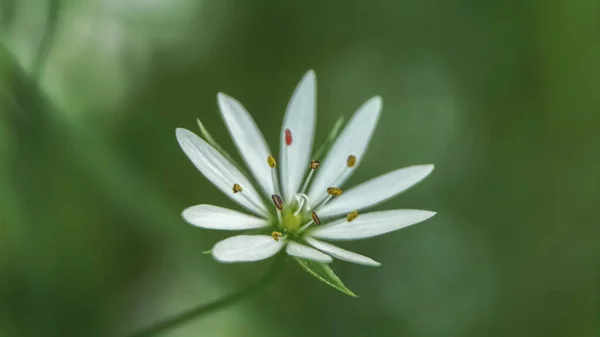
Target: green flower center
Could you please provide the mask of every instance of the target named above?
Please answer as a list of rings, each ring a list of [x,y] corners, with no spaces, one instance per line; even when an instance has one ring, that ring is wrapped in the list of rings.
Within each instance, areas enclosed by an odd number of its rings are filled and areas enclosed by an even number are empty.
[[[305,220],[303,216],[303,212],[299,212],[298,215],[294,215],[294,210],[289,208],[283,212],[282,217],[282,226],[287,230],[293,232],[297,231],[300,227],[304,224]]]

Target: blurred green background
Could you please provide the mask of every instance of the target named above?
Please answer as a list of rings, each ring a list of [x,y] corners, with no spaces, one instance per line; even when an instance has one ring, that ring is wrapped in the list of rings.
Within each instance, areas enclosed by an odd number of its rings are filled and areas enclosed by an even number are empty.
[[[435,173],[415,188],[377,208],[425,208],[439,212],[432,220],[385,236],[343,245],[382,261],[380,269],[334,261],[333,269],[360,298],[349,298],[312,278],[290,261],[270,289],[244,302],[170,331],[164,336],[424,336],[600,336],[600,221],[596,212],[600,199],[600,2],[593,0],[480,1],[476,0],[374,1],[0,0],[0,336],[120,336],[155,321],[232,292],[264,274],[270,262],[221,266],[202,252],[229,234],[187,226],[179,215],[186,206],[205,203],[236,207],[195,169],[177,145],[174,132],[177,126],[197,131],[195,119],[200,118],[226,150],[237,155],[216,107],[216,93],[222,91],[240,100],[252,114],[273,150],[277,149],[280,126],[287,101],[304,72],[315,68],[318,80],[317,144],[322,142],[339,116],[349,117],[363,101],[378,93],[384,100],[384,110],[367,156],[346,187],[404,165],[435,163]]]

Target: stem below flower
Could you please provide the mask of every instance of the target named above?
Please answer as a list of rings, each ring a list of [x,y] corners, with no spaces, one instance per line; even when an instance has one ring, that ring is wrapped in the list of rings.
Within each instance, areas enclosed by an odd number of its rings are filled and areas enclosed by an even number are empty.
[[[190,320],[218,310],[235,303],[265,288],[274,281],[282,269],[286,254],[280,252],[276,257],[269,270],[262,278],[246,287],[234,293],[209,303],[198,306],[171,318],[155,323],[150,326],[128,336],[130,337],[146,337],[153,336],[166,331],[178,325]]]

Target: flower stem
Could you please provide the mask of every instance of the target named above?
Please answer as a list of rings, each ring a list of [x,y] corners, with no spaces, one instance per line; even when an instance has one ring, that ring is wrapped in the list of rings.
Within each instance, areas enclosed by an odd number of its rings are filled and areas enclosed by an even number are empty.
[[[267,273],[259,280],[236,292],[216,300],[191,309],[176,316],[153,324],[135,333],[128,336],[130,337],[146,337],[155,336],[176,326],[191,320],[213,312],[233,304],[262,290],[274,281],[282,269],[286,254],[280,253],[275,259]]]

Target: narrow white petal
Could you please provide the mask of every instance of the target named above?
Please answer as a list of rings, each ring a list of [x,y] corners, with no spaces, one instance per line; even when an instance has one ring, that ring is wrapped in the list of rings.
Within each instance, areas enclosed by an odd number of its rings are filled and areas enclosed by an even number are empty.
[[[330,202],[319,209],[318,213],[321,218],[330,217],[347,213],[356,210],[360,210],[375,205],[388,199],[404,191],[422,180],[432,172],[434,167],[433,165],[418,165],[399,169],[380,176],[359,185],[346,191],[340,196],[335,198]]]
[[[269,198],[274,192],[271,170],[267,163],[267,158],[271,152],[261,132],[249,113],[237,100],[223,93],[218,93],[218,102],[222,116],[228,128],[229,132],[237,147],[241,156],[245,162],[258,183]]]
[[[353,221],[349,222],[345,219],[340,220],[314,229],[310,232],[310,236],[323,239],[334,240],[351,240],[367,238],[376,236],[400,229],[423,221],[431,217],[436,214],[435,212],[420,210],[390,210],[388,211],[374,212],[361,215]]]
[[[283,240],[275,241],[271,236],[265,235],[240,235],[225,239],[215,244],[211,251],[213,256],[217,261],[225,263],[244,262],[248,262],[262,260],[271,257],[281,250],[284,245]]]
[[[246,177],[220,153],[202,139],[190,131],[179,127],[176,131],[176,137],[181,147],[192,162],[205,176],[208,179],[224,193],[232,199],[249,210],[259,215],[267,216],[268,212],[263,203],[259,195]],[[235,183],[240,184],[244,193],[233,193],[232,188]]]
[[[368,257],[349,251],[343,249],[334,245],[324,242],[315,239],[307,236],[306,240],[309,244],[318,249],[336,258],[350,262],[370,266],[380,266],[380,263]]]
[[[332,261],[331,256],[325,254],[315,249],[305,245],[303,245],[292,241],[287,244],[286,248],[286,252],[290,255],[304,259],[310,260],[323,263],[331,263]]]
[[[244,230],[260,228],[268,225],[268,220],[249,215],[225,208],[204,204],[192,206],[184,210],[182,214],[183,218],[189,223],[202,228],[224,230]]]
[[[326,190],[329,187],[340,187],[352,173],[360,163],[366,150],[380,115],[382,104],[381,97],[376,96],[370,99],[359,108],[341,134],[337,139],[322,163],[308,194],[312,205],[315,205],[322,201],[327,195]],[[351,168],[347,167],[347,159],[351,154],[357,157],[357,163]]]
[[[287,107],[281,132],[281,142],[280,153],[282,188],[285,202],[290,202],[292,197],[299,189],[309,165],[313,142],[316,114],[316,77],[314,71],[309,70],[304,76],[296,88],[291,98]],[[291,146],[286,145],[285,129],[290,129],[292,140]]]

